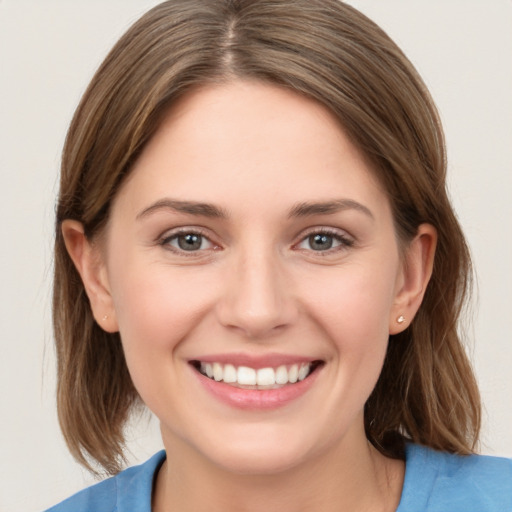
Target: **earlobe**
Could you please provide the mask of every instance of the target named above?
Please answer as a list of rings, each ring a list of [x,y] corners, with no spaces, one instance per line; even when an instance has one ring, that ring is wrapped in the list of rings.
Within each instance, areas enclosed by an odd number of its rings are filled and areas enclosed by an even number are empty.
[[[90,303],[94,318],[101,328],[108,332],[118,332],[118,327],[105,265],[101,256],[99,248],[89,241],[85,235],[83,225],[78,221],[68,219],[63,222],[61,227],[66,249],[76,268],[81,278]]]
[[[426,289],[431,277],[433,268],[437,239],[437,231],[431,224],[421,224],[414,239],[410,243],[405,251],[404,260],[402,264],[400,284],[396,292],[395,300],[389,320],[389,334],[396,334],[406,329],[416,314],[422,302]]]

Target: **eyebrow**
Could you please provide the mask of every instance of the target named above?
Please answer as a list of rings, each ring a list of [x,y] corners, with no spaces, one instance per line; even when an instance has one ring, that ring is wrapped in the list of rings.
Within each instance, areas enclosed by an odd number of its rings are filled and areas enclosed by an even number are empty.
[[[369,208],[358,202],[350,199],[341,199],[322,202],[302,202],[295,205],[289,212],[289,217],[304,217],[308,216],[332,214],[342,211],[349,210],[356,210],[366,215],[372,219],[376,219]]]
[[[227,213],[223,210],[212,204],[199,202],[175,200],[166,198],[158,201],[141,211],[136,217],[137,220],[141,219],[157,211],[164,210],[171,210],[182,213],[211,218],[227,218]]]
[[[164,210],[171,210],[182,213],[210,218],[225,219],[229,217],[226,211],[210,203],[177,200],[166,198],[157,201],[137,214],[136,219],[139,220],[157,211]],[[363,213],[372,219],[375,218],[371,211],[365,206],[358,202],[350,199],[335,200],[320,202],[301,202],[292,207],[288,214],[288,218],[334,214],[342,211],[351,210],[355,210]]]

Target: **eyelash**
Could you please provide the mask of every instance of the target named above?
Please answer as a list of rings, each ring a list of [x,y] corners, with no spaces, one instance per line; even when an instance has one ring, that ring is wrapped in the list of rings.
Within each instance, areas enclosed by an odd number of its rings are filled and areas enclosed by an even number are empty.
[[[207,250],[216,250],[220,249],[207,235],[203,230],[196,228],[181,228],[170,233],[167,233],[160,237],[158,243],[168,250],[185,257],[195,257]],[[293,246],[294,248],[323,256],[332,254],[351,247],[354,245],[354,240],[350,237],[335,229],[325,228],[312,228],[302,236],[300,241]],[[190,235],[200,237],[202,241],[206,240],[212,247],[205,249],[201,249],[188,251],[171,245],[171,241],[177,241],[180,236]],[[339,245],[323,250],[317,250],[298,247],[302,244],[308,241],[312,237],[317,235],[330,237]]]
[[[196,228],[181,228],[170,233],[165,233],[159,240],[159,245],[181,256],[188,257],[197,257],[199,253],[203,253],[206,249],[193,250],[189,251],[171,245],[171,241],[178,240],[182,236],[190,235],[198,237],[209,242],[213,247],[209,249],[217,250],[219,247],[213,242],[210,239],[203,230]]]
[[[311,237],[319,235],[328,236],[338,243],[339,245],[324,250],[304,249],[303,250],[317,254],[321,256],[325,256],[330,255],[339,251],[346,250],[354,245],[354,240],[346,234],[339,231],[339,230],[331,228],[311,228],[301,239],[298,244],[294,245],[301,250],[298,246],[308,241]]]

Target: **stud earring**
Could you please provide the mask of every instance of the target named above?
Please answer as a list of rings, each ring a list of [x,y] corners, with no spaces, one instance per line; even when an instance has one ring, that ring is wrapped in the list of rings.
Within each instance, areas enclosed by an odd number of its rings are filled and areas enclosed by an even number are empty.
[[[405,317],[402,315],[401,315],[396,319],[397,323],[401,324],[405,322]]]
[[[102,321],[105,321],[109,318],[108,315],[104,315],[102,319]]]

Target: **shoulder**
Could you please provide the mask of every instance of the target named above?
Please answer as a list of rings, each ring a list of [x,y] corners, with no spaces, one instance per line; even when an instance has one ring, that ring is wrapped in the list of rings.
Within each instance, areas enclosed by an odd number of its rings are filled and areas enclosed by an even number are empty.
[[[81,491],[45,512],[132,512],[136,510],[142,512],[151,512],[151,495],[154,475],[165,459],[165,452],[161,451],[143,464],[129,468],[114,476]]]
[[[448,510],[455,512],[499,512],[512,511],[512,460],[496,457],[475,455],[463,456],[436,451],[419,445],[409,444],[406,449],[406,470],[402,498],[398,512],[444,512]]]

